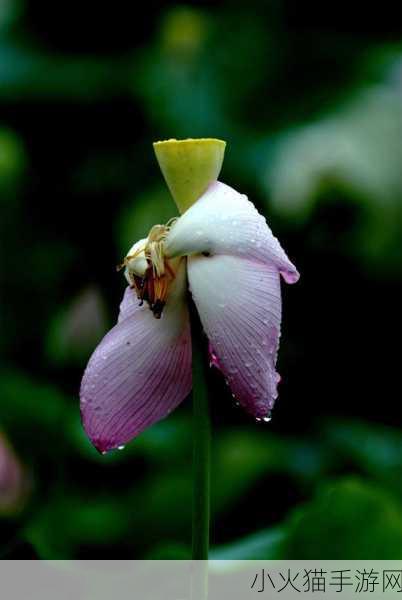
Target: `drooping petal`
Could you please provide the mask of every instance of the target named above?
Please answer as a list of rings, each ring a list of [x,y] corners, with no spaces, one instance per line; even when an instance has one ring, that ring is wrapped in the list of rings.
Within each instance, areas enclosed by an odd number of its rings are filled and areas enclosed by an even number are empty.
[[[99,451],[104,452],[125,444],[152,424],[168,415],[191,391],[191,344],[189,318],[185,298],[186,275],[185,260],[182,260],[170,293],[161,319],[156,319],[146,304],[140,306],[134,290],[126,288],[117,325],[105,336],[90,359],[81,384],[81,410],[84,427],[92,442]]]
[[[179,256],[203,253],[218,254],[227,254],[275,265],[288,283],[293,283],[298,280],[299,275],[295,267],[291,262],[268,226],[264,217],[260,215],[254,206],[245,195],[240,194],[230,187],[220,182],[216,182],[211,185],[201,198],[182,215],[173,226],[165,242],[165,249],[167,256]]]
[[[188,273],[191,292],[200,316],[201,321],[210,342],[210,361],[222,371],[237,401],[250,413],[257,418],[268,418],[277,396],[277,385],[280,379],[275,369],[280,334],[281,314],[281,293],[279,272],[274,265],[257,262],[236,256],[216,255],[210,257],[196,256],[188,258]]]

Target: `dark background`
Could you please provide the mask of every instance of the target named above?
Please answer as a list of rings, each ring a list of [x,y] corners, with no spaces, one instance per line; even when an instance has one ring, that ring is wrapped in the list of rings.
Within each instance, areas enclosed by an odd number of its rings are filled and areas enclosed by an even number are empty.
[[[400,311],[402,72],[398,3],[231,2],[174,4],[148,1],[144,7],[130,3],[0,1],[0,280],[0,555],[4,558],[187,558],[191,533],[191,401],[187,400],[168,420],[154,426],[120,452],[103,457],[93,450],[80,427],[78,386],[89,355],[116,317],[125,282],[114,268],[135,241],[145,236],[152,225],[177,214],[153,156],[152,141],[173,137],[220,137],[228,142],[221,180],[249,196],[266,218],[302,275],[298,285],[284,288],[284,318],[278,367],[283,381],[271,424],[256,424],[236,406],[217,371],[210,374],[213,428],[212,556],[224,558],[402,558],[401,315]]]

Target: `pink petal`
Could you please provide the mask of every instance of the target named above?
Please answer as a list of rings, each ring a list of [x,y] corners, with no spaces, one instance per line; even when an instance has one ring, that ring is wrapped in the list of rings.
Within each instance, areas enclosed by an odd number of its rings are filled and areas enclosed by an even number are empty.
[[[81,410],[84,427],[93,444],[99,451],[104,452],[125,444],[149,426],[167,416],[191,391],[191,344],[189,318],[185,298],[185,260],[182,265],[176,277],[161,319],[156,319],[147,305],[140,306],[134,290],[127,288],[121,305],[118,323],[103,339],[90,359],[81,384]]]
[[[238,257],[219,255],[209,257],[197,256],[188,259],[188,272],[190,287],[202,324],[210,342],[210,353],[213,358],[213,364],[221,369],[237,401],[250,413],[257,418],[268,418],[277,396],[277,385],[280,378],[275,369],[280,334],[281,314],[281,296],[279,272],[275,266]]]
[[[240,194],[230,187],[220,182],[214,182],[208,189],[203,196],[182,215],[172,228],[166,241],[165,248],[168,256],[178,256],[205,253],[238,256],[253,260],[275,265],[288,283],[295,283],[299,277],[297,270],[291,262],[268,226],[264,217],[260,215],[254,206],[245,195]]]

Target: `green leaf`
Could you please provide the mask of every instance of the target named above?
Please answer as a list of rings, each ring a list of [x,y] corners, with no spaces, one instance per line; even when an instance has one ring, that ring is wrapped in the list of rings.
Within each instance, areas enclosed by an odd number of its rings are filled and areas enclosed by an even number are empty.
[[[289,521],[289,533],[283,549],[283,558],[290,559],[371,560],[402,559],[402,507],[392,495],[380,488],[355,478],[348,478],[329,484],[321,489],[313,501],[301,508],[297,509]]]
[[[326,428],[327,439],[337,452],[340,452],[346,456],[353,459],[369,473],[375,475],[377,471],[390,470],[394,471],[395,469],[402,470],[402,435],[401,431],[384,425],[364,423],[355,421],[345,422],[341,421],[335,422],[331,421]]]
[[[5,202],[9,203],[11,190],[18,186],[19,181],[22,177],[25,166],[26,160],[25,152],[20,138],[12,131],[1,127],[0,132],[0,200],[4,199]]]
[[[172,541],[173,542],[167,542],[155,545],[147,554],[145,558],[148,560],[187,560],[191,559],[191,551],[190,547],[184,544]]]
[[[213,548],[210,554],[210,558],[214,560],[273,560],[279,558],[281,554],[281,547],[285,538],[285,532],[281,527],[277,527],[258,532],[231,543]]]
[[[310,481],[321,474],[327,468],[328,458],[326,450],[322,445],[312,443],[301,439],[289,439],[277,436],[267,430],[259,431],[254,427],[248,430],[245,426],[242,430],[224,431],[218,438],[214,448],[214,458],[212,467],[213,493],[212,505],[215,511],[223,511],[233,504],[257,482],[273,473],[285,473],[303,481]]]
[[[0,409],[0,424],[18,433],[20,429],[24,428],[24,436],[30,436],[33,428],[49,429],[58,425],[69,409],[68,399],[55,388],[49,385],[34,381],[18,370],[3,370],[0,374],[0,394],[1,398]]]
[[[402,498],[402,434],[398,429],[378,424],[353,421],[332,421],[325,428],[325,438],[329,446],[330,451],[349,463],[352,461],[357,467],[371,478],[380,482],[384,486],[395,492]]]
[[[66,490],[62,492],[58,490],[52,496],[49,502],[43,505],[42,510],[35,513],[25,530],[26,539],[33,545],[41,558],[46,559],[68,558],[74,556],[83,545],[105,545],[123,539],[129,525],[129,506],[120,499],[116,499],[109,496],[86,497]]]

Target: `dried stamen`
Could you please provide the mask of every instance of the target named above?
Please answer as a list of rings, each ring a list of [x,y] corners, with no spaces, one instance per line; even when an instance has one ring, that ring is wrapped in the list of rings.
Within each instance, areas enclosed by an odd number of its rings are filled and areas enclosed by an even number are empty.
[[[160,318],[167,299],[170,285],[175,276],[175,271],[172,266],[172,262],[167,259],[164,254],[164,242],[172,224],[177,220],[172,218],[166,225],[156,225],[152,227],[147,238],[136,243],[131,249],[121,265],[117,269],[125,268],[125,274],[130,286],[134,289],[141,304],[146,301],[156,318]]]

